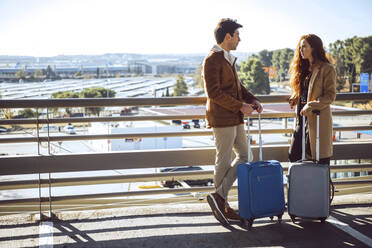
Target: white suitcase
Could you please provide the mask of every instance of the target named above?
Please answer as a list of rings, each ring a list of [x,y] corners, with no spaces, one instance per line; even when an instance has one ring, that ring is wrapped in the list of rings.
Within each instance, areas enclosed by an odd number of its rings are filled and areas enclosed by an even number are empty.
[[[302,147],[302,160],[291,164],[288,174],[288,213],[294,223],[297,217],[308,219],[317,219],[324,222],[330,213],[330,206],[334,193],[334,188],[330,178],[330,167],[326,164],[319,164],[319,111],[314,111],[317,115],[316,153],[316,161],[305,161],[305,119],[303,116]],[[330,200],[330,191],[332,191],[332,195]],[[331,185],[333,189],[329,189]]]

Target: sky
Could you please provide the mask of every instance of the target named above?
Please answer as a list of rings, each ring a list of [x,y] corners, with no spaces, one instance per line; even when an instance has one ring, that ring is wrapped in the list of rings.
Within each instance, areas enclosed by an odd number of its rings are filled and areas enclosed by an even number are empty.
[[[332,42],[356,36],[366,37],[372,34],[372,0],[216,0],[72,0],[0,0],[0,55],[50,56],[63,55],[118,53],[173,54],[207,53],[215,42],[213,31],[219,20],[227,17],[235,19],[244,26],[240,30],[241,41],[237,49],[238,52],[257,52],[264,49],[272,50],[284,48],[295,48],[301,35],[311,33],[318,35],[326,47]]]

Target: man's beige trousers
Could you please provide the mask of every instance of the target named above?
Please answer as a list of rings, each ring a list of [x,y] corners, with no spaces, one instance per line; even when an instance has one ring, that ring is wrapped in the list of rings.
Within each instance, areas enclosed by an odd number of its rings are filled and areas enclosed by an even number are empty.
[[[228,193],[234,182],[237,178],[237,165],[248,162],[248,143],[246,134],[244,130],[244,125],[240,123],[240,125],[228,127],[218,128],[213,128],[214,135],[216,148],[216,157],[214,175],[214,183],[216,188],[216,192],[227,201]],[[233,162],[232,160],[232,152],[233,150],[236,156]],[[251,162],[253,158],[253,156],[251,152]]]

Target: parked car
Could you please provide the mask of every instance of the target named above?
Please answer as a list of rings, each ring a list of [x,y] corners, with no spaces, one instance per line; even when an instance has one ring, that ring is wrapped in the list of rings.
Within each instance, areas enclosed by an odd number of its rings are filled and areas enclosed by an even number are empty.
[[[43,131],[47,132],[49,127],[49,132],[54,132],[59,131],[59,130],[58,126],[52,125],[47,126],[49,125],[43,125],[42,127],[42,131]]]
[[[186,129],[190,129],[191,127],[189,123],[185,123],[184,125],[183,123],[183,128]]]
[[[0,132],[8,132],[8,129],[4,127],[0,127]]]
[[[200,128],[199,120],[192,120],[193,124],[193,127],[196,128]]]
[[[206,128],[207,124],[206,126],[206,121],[203,119],[202,118],[199,122],[199,126],[200,125],[204,128]]]
[[[173,123],[180,125],[182,124],[182,121],[180,120],[172,120],[172,124]]]
[[[74,126],[69,123],[68,125],[64,127],[64,131],[68,134],[76,134],[76,132],[74,128]]]
[[[198,166],[189,166],[187,167],[174,167],[161,169],[160,172],[176,172],[195,171],[202,170],[202,168]],[[212,185],[213,181],[213,179],[200,179],[198,180],[185,180],[185,184],[186,183],[191,186],[207,186]],[[172,180],[170,181],[163,181],[161,182],[164,187],[174,188],[176,185],[180,187],[180,183],[178,181]]]

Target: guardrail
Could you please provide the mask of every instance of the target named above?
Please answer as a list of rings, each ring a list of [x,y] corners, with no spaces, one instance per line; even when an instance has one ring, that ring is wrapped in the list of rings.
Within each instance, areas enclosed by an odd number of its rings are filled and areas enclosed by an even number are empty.
[[[0,190],[9,190],[39,188],[39,192],[43,188],[61,187],[136,182],[171,180],[204,179],[213,177],[213,171],[177,172],[113,176],[68,178],[51,178],[52,173],[65,172],[127,169],[202,165],[214,165],[215,150],[212,146],[207,148],[169,149],[160,150],[130,151],[98,153],[52,154],[44,154],[21,156],[6,156],[0,157],[0,175],[39,174],[39,180],[28,180],[0,182]],[[44,201],[54,205],[53,209],[67,210],[73,205],[73,209],[102,208],[116,206],[151,203],[163,203],[169,201],[191,200],[189,196],[181,196],[173,200],[153,197],[149,199],[138,199],[133,197],[162,194],[174,194],[213,191],[213,186],[170,189],[151,189],[135,191],[108,193],[55,196],[42,197],[22,199],[0,200],[0,214],[12,213],[24,211],[35,212],[45,210]],[[48,99],[26,100],[0,100],[0,108],[36,108],[79,107],[124,106],[163,106],[186,105],[200,105],[205,104],[205,97],[174,97],[170,98],[81,99]],[[40,136],[37,131],[37,137],[1,138],[0,143],[35,142],[39,145],[42,141],[48,143],[58,141],[104,139],[117,139],[143,137],[202,136],[212,135],[212,131],[141,133],[123,134],[62,136],[45,136]],[[119,117],[56,118],[50,118],[45,118],[0,120],[0,125],[34,124],[38,130],[40,124],[101,122],[159,120],[203,119],[204,115],[129,116]],[[334,143],[334,160],[367,159],[372,159],[372,141],[358,143]],[[372,191],[372,180],[371,176],[357,178],[336,180],[338,194],[346,194]],[[275,159],[282,162],[287,162],[288,145],[265,145],[263,149],[263,159]],[[330,166],[332,172],[372,171],[372,164],[339,165]],[[354,93],[352,94],[337,94],[336,100],[372,100],[372,93]],[[276,95],[274,96],[258,96],[263,103],[278,103],[287,101],[289,95]],[[336,116],[357,115],[371,115],[372,111],[364,110],[354,111],[336,111],[332,114]],[[287,118],[296,116],[293,111],[284,113],[263,113],[261,118]],[[372,130],[372,126],[348,126],[344,127],[334,127],[334,131],[367,130]],[[262,133],[291,133],[293,129],[265,129]],[[253,146],[254,157],[258,157],[258,146]],[[43,173],[48,173],[48,179],[40,179]],[[253,134],[258,130],[252,130]]]

